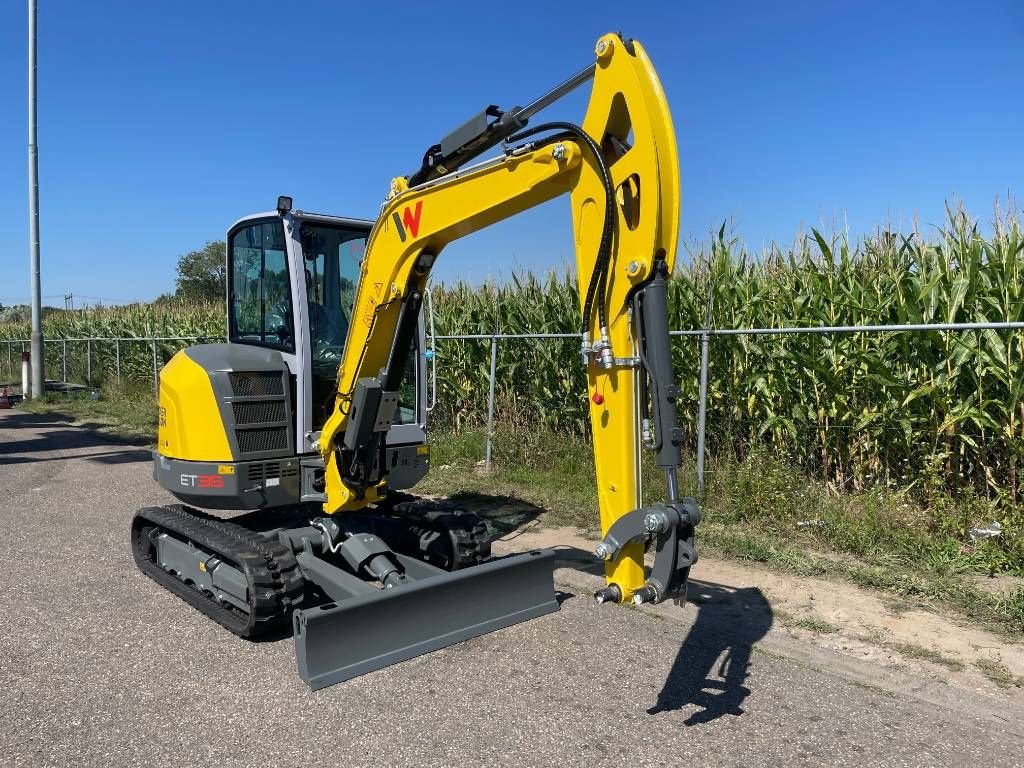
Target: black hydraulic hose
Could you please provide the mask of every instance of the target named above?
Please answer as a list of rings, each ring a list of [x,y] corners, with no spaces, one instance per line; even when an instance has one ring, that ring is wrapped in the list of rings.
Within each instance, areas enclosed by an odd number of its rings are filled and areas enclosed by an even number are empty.
[[[566,122],[550,122],[535,126],[508,138],[506,142],[513,143],[545,131],[560,130],[563,134],[546,138],[544,144],[566,138],[567,134],[579,139],[587,146],[594,158],[599,171],[606,198],[606,208],[598,254],[587,289],[583,312],[583,334],[589,333],[593,302],[596,297],[598,302],[599,324],[602,329],[607,327],[605,303],[605,287],[611,255],[611,244],[614,228],[614,191],[609,170],[598,144],[580,126]]]
[[[602,236],[599,244],[598,253],[588,285],[583,307],[582,326],[582,332],[588,335],[594,301],[598,300],[599,316],[599,326],[603,328],[606,324],[603,302],[601,298],[603,284],[606,279],[607,264],[609,249],[609,239],[611,231],[611,221],[606,198],[606,212],[602,227]],[[569,132],[563,132],[545,138],[539,146],[544,146],[564,139],[579,138],[580,134]],[[595,155],[600,166],[604,161],[599,155]],[[583,134],[585,142],[590,137]]]

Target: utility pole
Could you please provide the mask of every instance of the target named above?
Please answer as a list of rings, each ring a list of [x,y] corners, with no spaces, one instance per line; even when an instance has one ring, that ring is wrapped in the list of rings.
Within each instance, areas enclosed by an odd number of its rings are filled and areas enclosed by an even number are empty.
[[[36,96],[37,92],[36,79],[37,70],[36,57],[36,37],[37,5],[36,0],[28,0],[28,89],[29,177],[31,308],[31,395],[33,399],[42,397],[45,389],[43,342],[41,320],[40,250],[39,232],[37,122]]]

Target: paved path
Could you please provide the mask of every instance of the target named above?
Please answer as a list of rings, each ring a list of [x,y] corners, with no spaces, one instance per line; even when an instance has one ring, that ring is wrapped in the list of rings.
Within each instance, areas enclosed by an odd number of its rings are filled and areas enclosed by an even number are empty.
[[[7,584],[0,598],[0,760],[4,765],[173,766],[509,766],[702,766],[822,765],[851,766],[1024,765],[1024,726],[1015,700],[984,696],[865,666],[775,631],[770,607],[757,589],[697,583],[698,603],[665,618],[569,596],[560,612],[311,694],[296,675],[291,640],[251,643],[233,637],[136,572],[127,545],[128,522],[136,507],[168,500],[152,480],[148,451],[61,422],[16,411],[0,411],[0,565]]]

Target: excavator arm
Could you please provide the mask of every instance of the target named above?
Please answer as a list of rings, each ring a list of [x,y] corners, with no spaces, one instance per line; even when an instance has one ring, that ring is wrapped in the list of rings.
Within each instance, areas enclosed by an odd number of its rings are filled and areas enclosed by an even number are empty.
[[[339,368],[336,402],[320,436],[327,514],[359,510],[386,496],[388,469],[384,460],[385,438],[396,412],[400,381],[414,343],[417,320],[430,271],[448,243],[566,193],[571,199],[581,304],[582,358],[586,367],[602,534],[596,553],[605,560],[607,586],[596,595],[600,601],[657,601],[680,595],[696,555],[692,532],[701,514],[693,499],[680,498],[675,474],[681,456],[675,402],[679,392],[672,372],[665,285],[672,270],[677,245],[680,186],[675,136],[667,103],[654,68],[640,44],[609,33],[597,41],[595,62],[531,105],[504,111],[491,106],[426,152],[421,167],[408,177],[397,178],[368,241],[343,359]],[[569,91],[592,81],[589,105],[582,124],[556,123],[528,125],[535,113]],[[639,488],[641,446],[653,450],[666,480],[665,501],[643,508]],[[657,554],[649,577],[645,575],[644,549],[653,542]],[[473,165],[465,165],[501,143],[501,156]]]

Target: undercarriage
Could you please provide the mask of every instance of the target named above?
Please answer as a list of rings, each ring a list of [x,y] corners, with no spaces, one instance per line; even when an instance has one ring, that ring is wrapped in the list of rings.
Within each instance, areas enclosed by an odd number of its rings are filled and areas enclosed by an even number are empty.
[[[135,514],[131,528],[132,551],[139,568],[158,583],[234,633],[247,638],[294,633],[299,676],[315,690],[460,641],[558,610],[552,580],[554,554],[546,549],[491,561],[487,527],[478,516],[447,503],[401,496],[386,505],[335,518],[318,517],[315,506],[263,510],[226,521],[182,504],[143,508]]]

